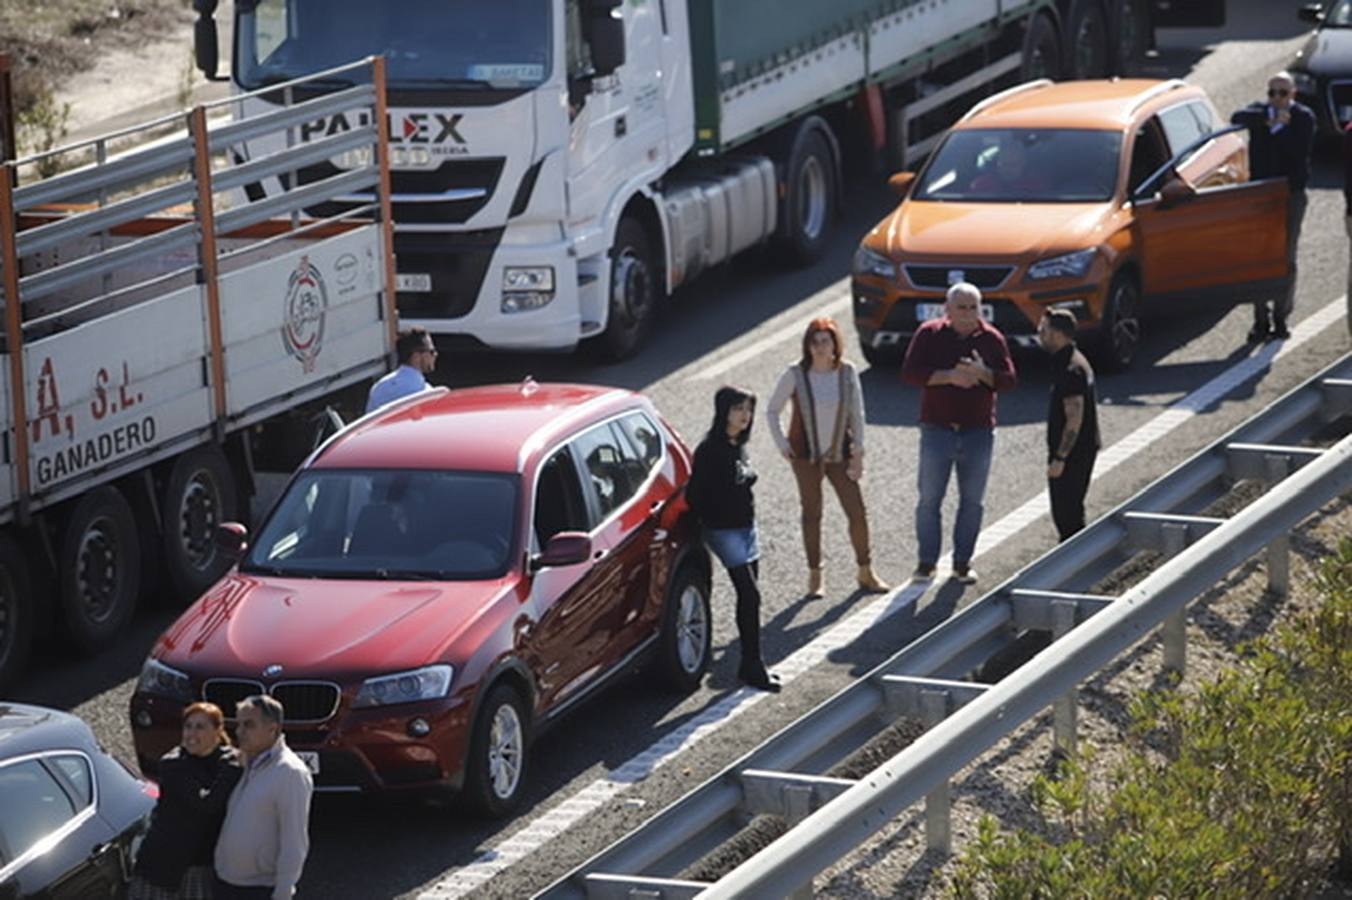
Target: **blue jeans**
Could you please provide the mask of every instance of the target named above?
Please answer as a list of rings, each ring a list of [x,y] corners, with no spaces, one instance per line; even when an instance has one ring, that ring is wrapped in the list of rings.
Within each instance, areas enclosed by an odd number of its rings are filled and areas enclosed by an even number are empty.
[[[959,502],[953,537],[954,544],[953,559],[955,564],[966,564],[971,561],[982,522],[984,496],[992,458],[994,431],[990,428],[966,428],[955,430],[946,427],[921,423],[918,500],[915,513],[919,563],[935,565],[940,555],[942,535],[941,504],[946,493],[950,475],[956,466],[959,495]]]

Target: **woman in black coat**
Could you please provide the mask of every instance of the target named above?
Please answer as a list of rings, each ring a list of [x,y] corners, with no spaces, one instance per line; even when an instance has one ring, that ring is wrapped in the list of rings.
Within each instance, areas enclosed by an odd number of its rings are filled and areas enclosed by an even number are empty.
[[[238,751],[230,745],[221,710],[213,703],[198,702],[185,707],[182,713],[182,744],[164,755],[159,762],[159,798],[152,815],[150,828],[138,852],[129,896],[130,900],[211,900],[213,853],[230,794],[242,774]]]
[[[759,611],[761,596],[758,585],[760,550],[754,516],[753,487],[757,476],[745,452],[755,409],[755,397],[753,393],[725,385],[716,392],[713,425],[694,453],[691,475],[686,490],[688,504],[702,526],[705,542],[726,568],[736,591],[736,620],[739,633],[741,656],[738,673],[743,682],[762,691],[779,692],[781,682],[767,670],[761,657]]]

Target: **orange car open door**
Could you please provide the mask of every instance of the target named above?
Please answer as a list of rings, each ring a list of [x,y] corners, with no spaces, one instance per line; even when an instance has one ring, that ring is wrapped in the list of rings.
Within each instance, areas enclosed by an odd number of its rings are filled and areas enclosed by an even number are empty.
[[[1274,297],[1284,290],[1291,276],[1286,250],[1288,188],[1284,178],[1205,188],[1173,203],[1156,196],[1135,200],[1133,229],[1142,260],[1144,293],[1153,298],[1210,299],[1234,302]]]

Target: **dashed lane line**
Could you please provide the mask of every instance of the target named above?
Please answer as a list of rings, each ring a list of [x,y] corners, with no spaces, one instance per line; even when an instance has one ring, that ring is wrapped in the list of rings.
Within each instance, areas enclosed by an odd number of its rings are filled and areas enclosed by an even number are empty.
[[[540,851],[543,846],[592,815],[608,801],[771,695],[745,688],[729,694],[600,779],[543,812],[518,831],[465,866],[451,872],[419,896],[419,900],[450,900],[468,895],[516,863]],[[1093,479],[1100,479],[1210,407],[1281,358],[1293,353],[1344,316],[1345,297],[1339,297],[1299,323],[1287,341],[1269,343],[1174,403],[1142,426],[1099,454]],[[862,608],[774,666],[786,686],[838,650],[913,603],[927,590],[925,585],[908,584]],[[978,540],[977,557],[992,550],[1045,515],[1049,507],[1041,489],[1035,496],[982,531]],[[752,345],[760,349],[773,337],[790,333],[804,323],[779,330]]]

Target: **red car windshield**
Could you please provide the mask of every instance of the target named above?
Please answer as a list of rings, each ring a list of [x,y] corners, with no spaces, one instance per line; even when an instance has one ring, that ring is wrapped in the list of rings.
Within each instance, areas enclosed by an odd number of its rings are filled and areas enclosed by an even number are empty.
[[[470,580],[500,577],[507,570],[514,541],[519,478],[512,474],[397,469],[393,470],[309,470],[298,474],[259,533],[241,567],[242,572],[300,577],[442,580]]]

